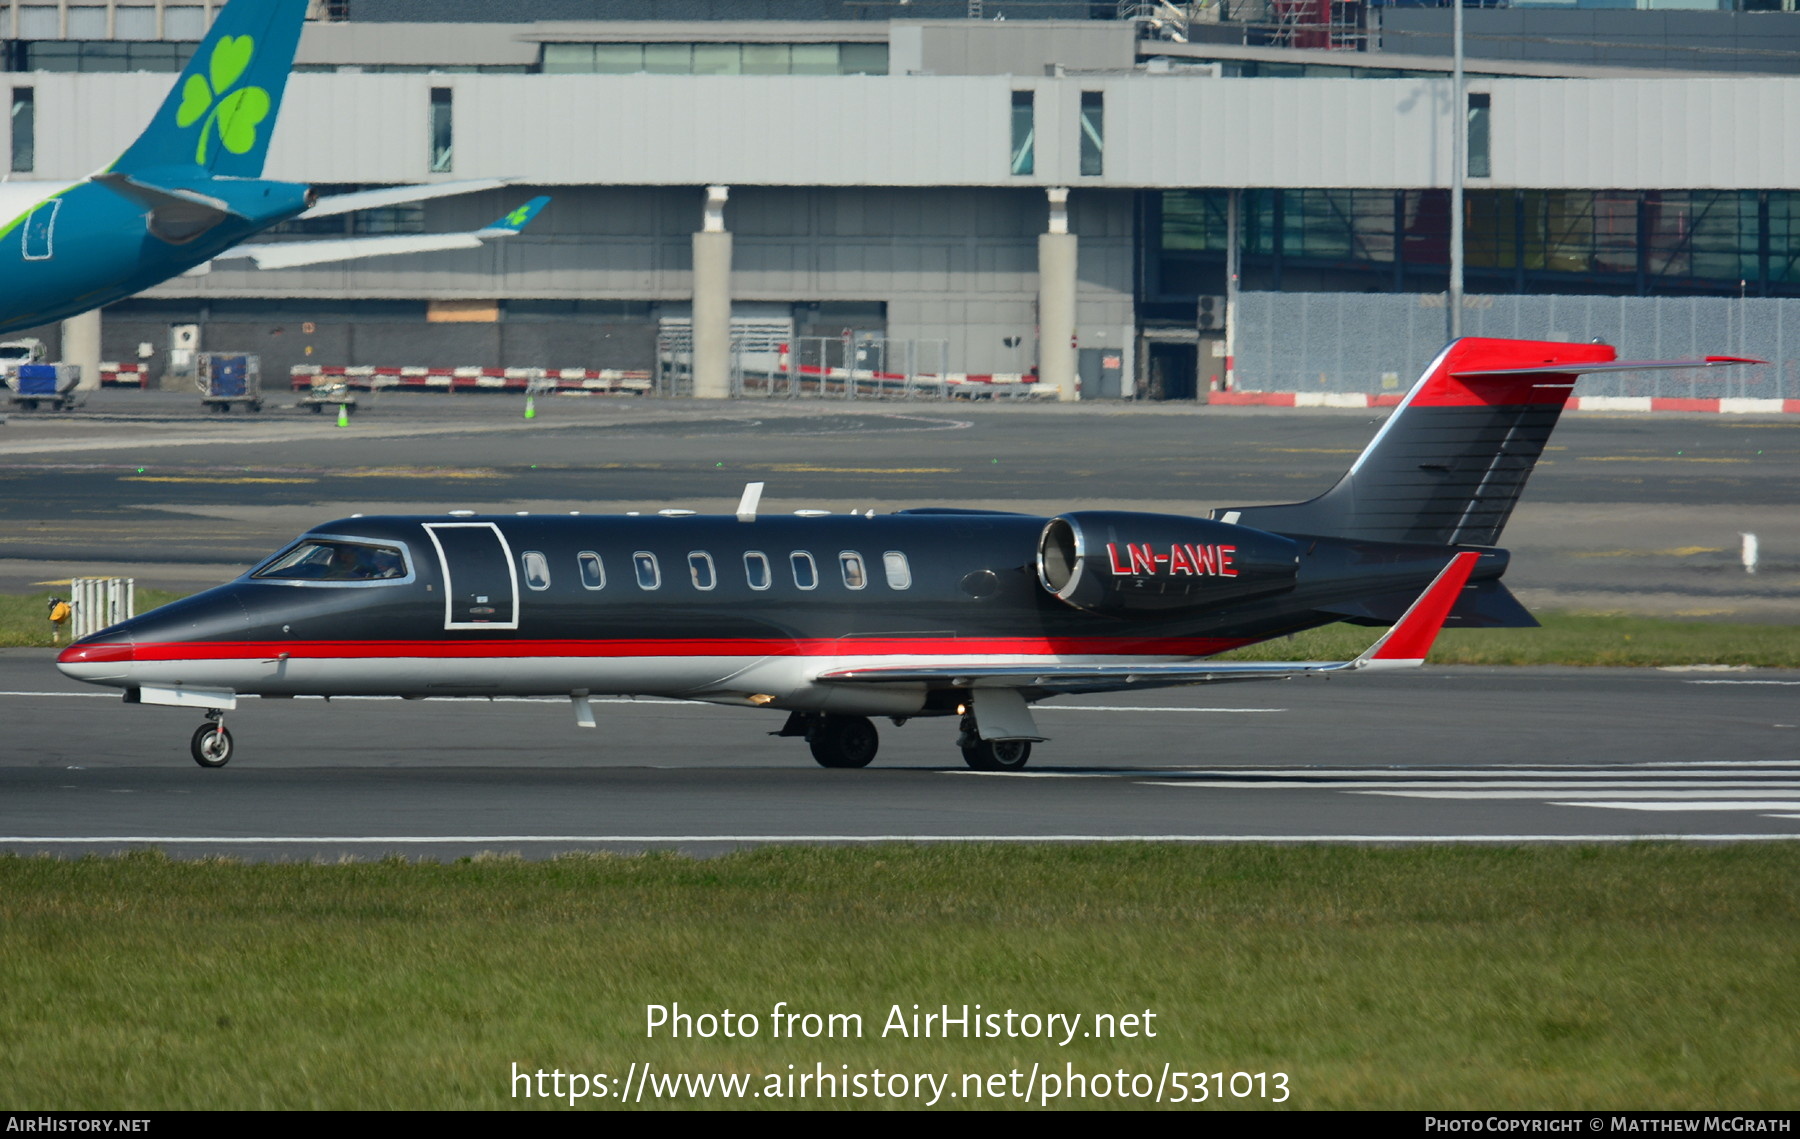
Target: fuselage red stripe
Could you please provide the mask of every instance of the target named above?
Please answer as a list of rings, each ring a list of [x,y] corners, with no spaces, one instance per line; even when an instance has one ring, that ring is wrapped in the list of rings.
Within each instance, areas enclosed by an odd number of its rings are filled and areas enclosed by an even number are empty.
[[[245,642],[241,641],[140,643],[130,646],[128,660],[151,661],[254,659],[260,660],[295,659],[435,658],[442,659],[521,658],[758,657],[852,657],[900,655],[965,657],[990,655],[1207,656],[1252,643],[1250,638],[1040,638],[852,637],[843,639],[709,638],[677,639],[486,639]],[[60,658],[66,663],[121,659],[118,645],[71,646]]]

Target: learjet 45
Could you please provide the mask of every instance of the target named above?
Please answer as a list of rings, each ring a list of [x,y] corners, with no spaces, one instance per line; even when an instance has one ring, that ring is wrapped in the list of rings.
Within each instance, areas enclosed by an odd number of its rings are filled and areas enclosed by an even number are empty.
[[[1032,704],[1068,694],[1418,667],[1443,626],[1520,627],[1537,623],[1501,582],[1509,554],[1495,544],[1581,373],[1755,362],[1738,358],[1622,363],[1605,344],[1460,338],[1436,357],[1336,486],[1308,502],[1217,510],[1209,517],[1085,510],[1044,517],[965,508],[921,508],[887,514],[761,513],[754,483],[733,516],[667,510],[655,515],[423,515],[344,518],[315,528],[236,580],[108,628],[71,645],[57,661],[68,676],[123,690],[125,701],[205,709],[190,746],[201,766],[223,766],[234,747],[222,719],[244,696],[563,697],[579,725],[594,726],[593,695],[665,696],[786,713],[779,735],[804,739],[824,767],[865,767],[880,743],[872,717],[949,719],[964,760],[978,770],[1018,770],[1042,739]],[[1218,661],[1219,653],[1337,621],[1391,628],[1355,660],[1333,662]]]

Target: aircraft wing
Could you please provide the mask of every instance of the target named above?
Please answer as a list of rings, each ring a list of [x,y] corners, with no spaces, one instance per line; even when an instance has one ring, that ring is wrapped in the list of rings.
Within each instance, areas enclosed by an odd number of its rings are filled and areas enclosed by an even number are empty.
[[[513,235],[521,231],[550,200],[546,195],[533,199],[479,230],[456,233],[408,235],[386,235],[352,238],[246,244],[235,246],[214,260],[251,259],[258,269],[277,269],[380,256],[479,247],[485,240]]]
[[[962,689],[997,688],[1030,689],[1059,694],[1109,691],[1138,686],[1150,687],[1284,678],[1306,674],[1416,667],[1422,664],[1481,555],[1473,551],[1456,554],[1400,619],[1377,642],[1351,662],[1233,662],[1006,665],[944,663],[930,666],[856,667],[823,672],[817,679],[828,683],[907,682]]]
[[[496,178],[401,186],[323,196],[311,207],[298,216],[303,219],[335,215],[359,210],[389,206],[499,188],[508,184],[509,180]]]

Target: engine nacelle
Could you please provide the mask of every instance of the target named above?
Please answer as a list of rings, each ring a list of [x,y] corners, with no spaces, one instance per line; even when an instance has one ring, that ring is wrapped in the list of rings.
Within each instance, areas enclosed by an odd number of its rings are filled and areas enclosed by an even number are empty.
[[[1043,587],[1067,604],[1088,611],[1116,614],[1191,610],[1290,590],[1297,576],[1300,545],[1286,538],[1251,528],[1197,518],[1146,513],[1098,511],[1069,513],[1052,518],[1039,538],[1038,573]]]

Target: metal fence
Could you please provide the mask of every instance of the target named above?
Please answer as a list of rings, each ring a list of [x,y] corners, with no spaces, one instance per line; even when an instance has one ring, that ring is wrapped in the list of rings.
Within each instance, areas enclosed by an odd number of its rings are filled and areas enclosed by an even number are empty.
[[[78,639],[135,616],[135,581],[131,578],[75,578],[70,581],[71,640]]]
[[[1602,341],[1617,347],[1621,359],[1649,360],[1741,354],[1769,361],[1767,365],[1736,368],[1607,374],[1581,378],[1575,392],[1584,397],[1648,397],[1785,399],[1800,397],[1800,299],[1480,295],[1465,297],[1463,328],[1465,335],[1547,340]],[[1403,393],[1445,344],[1445,295],[1441,294],[1260,293],[1241,293],[1237,315],[1235,370],[1240,391]]]
[[[948,372],[948,342],[944,340],[887,338],[866,335],[855,337],[804,337],[774,345],[754,337],[732,337],[729,366],[732,396],[753,398],[946,399],[955,394],[967,394],[968,378]],[[692,357],[687,343],[675,337],[659,339],[654,390],[657,396],[674,397],[692,394]],[[1004,394],[1001,385],[991,382],[981,385],[982,395]]]

